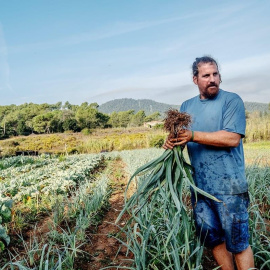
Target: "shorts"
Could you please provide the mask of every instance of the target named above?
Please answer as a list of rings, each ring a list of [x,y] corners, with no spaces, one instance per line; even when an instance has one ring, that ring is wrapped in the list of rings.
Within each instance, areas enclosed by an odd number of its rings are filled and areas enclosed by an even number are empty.
[[[215,195],[216,198],[223,202],[217,202],[206,197],[200,194],[197,194],[197,202],[195,198],[193,191],[191,197],[193,208],[196,230],[197,234],[200,238],[201,242],[206,246],[212,248],[224,242],[225,241],[227,250],[233,253],[238,253],[249,247],[249,218],[247,210],[249,203],[249,197],[248,192],[235,195]]]

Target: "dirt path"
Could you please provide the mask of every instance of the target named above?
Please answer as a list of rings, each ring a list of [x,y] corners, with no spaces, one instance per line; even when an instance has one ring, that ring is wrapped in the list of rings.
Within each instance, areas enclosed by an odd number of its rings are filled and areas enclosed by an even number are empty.
[[[106,269],[116,269],[116,267],[120,265],[123,267],[129,265],[125,260],[133,258],[130,253],[127,257],[126,254],[126,248],[117,240],[113,237],[119,232],[119,228],[114,223],[120,212],[123,208],[124,202],[124,194],[128,177],[124,169],[125,166],[123,162],[118,161],[113,165],[113,170],[110,176],[113,191],[109,200],[110,207],[104,216],[102,222],[94,233],[89,232],[87,236],[89,239],[89,243],[83,246],[83,250],[89,255],[83,260],[81,259],[77,261],[75,268],[79,270],[99,270],[104,267],[113,266]],[[124,226],[125,215],[120,222],[120,226]]]

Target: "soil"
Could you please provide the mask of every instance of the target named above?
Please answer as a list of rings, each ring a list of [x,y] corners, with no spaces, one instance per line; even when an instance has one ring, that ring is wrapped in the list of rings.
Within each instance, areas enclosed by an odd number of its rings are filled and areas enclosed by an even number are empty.
[[[128,218],[126,214],[116,226],[115,221],[123,208],[124,202],[124,193],[128,179],[128,175],[124,173],[124,164],[118,160],[117,166],[113,166],[115,171],[111,173],[111,184],[113,188],[112,194],[109,200],[110,207],[104,216],[102,222],[98,227],[95,233],[88,232],[90,233],[86,236],[90,239],[88,244],[83,246],[83,251],[89,255],[79,258],[76,262],[75,269],[82,270],[99,270],[105,267],[109,267],[105,269],[116,269],[120,265],[123,267],[131,266],[131,263],[127,261],[132,259],[132,254],[127,252],[127,248],[120,243],[115,237],[120,231],[120,227],[125,225],[125,221]],[[124,236],[120,236],[121,239]],[[124,237],[122,240],[125,241]]]

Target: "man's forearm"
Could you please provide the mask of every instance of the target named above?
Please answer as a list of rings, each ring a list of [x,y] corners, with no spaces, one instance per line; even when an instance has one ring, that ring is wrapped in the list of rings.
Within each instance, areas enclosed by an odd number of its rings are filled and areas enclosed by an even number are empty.
[[[208,132],[194,131],[194,135],[193,142],[199,143],[201,144],[214,146],[219,147],[237,147],[240,141],[241,137],[241,135],[236,133],[228,132],[224,130],[220,130],[222,131],[212,132]]]
[[[189,142],[192,141],[196,143],[213,146],[218,147],[237,147],[239,144],[241,139],[241,135],[236,133],[230,132],[228,132],[224,130],[213,132],[209,132],[193,131],[193,140],[192,137],[192,131],[188,130],[184,130],[180,132],[179,131],[178,137],[173,139],[167,139],[163,146],[163,148],[167,149],[171,149],[175,146],[180,145],[184,145]]]

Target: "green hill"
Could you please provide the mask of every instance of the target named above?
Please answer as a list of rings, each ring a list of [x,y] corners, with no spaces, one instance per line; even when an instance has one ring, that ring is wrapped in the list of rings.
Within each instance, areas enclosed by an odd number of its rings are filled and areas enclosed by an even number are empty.
[[[109,101],[99,106],[99,108],[98,108],[100,112],[109,114],[115,111],[115,112],[133,110],[134,110],[136,114],[139,110],[144,110],[146,114],[147,115],[151,114],[155,112],[159,112],[162,114],[170,108],[174,108],[179,109],[181,105],[173,105],[162,103],[157,102],[149,99],[139,99],[137,100],[129,98],[125,98],[121,99],[117,99]],[[249,112],[258,111],[263,112],[268,110],[269,105],[266,103],[248,102],[244,102],[246,110]]]
[[[116,99],[105,103],[99,106],[99,108],[98,108],[100,112],[109,114],[115,111],[115,112],[133,110],[135,111],[135,113],[141,110],[144,110],[145,114],[149,115],[155,112],[159,112],[162,114],[170,108],[174,108],[179,109],[180,105],[173,105],[162,103],[147,99],[141,99],[137,100],[129,98],[125,98],[121,99]]]

